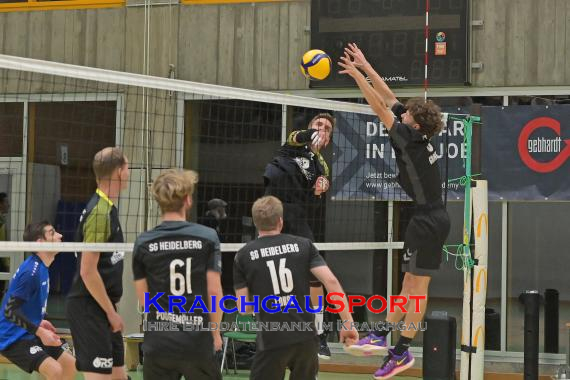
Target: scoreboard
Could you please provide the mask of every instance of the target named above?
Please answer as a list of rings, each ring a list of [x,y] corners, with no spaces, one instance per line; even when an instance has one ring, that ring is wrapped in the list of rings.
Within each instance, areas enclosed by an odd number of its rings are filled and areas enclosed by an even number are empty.
[[[389,86],[415,86],[424,85],[425,23],[426,0],[312,0],[311,19],[311,48],[324,50],[330,55],[333,62],[333,71],[326,80],[310,82],[312,88],[335,87],[354,87],[354,81],[347,76],[338,74],[339,68],[337,64],[345,46],[350,42],[355,42],[365,55],[368,61],[384,79]],[[431,85],[465,85],[468,79],[469,24],[469,0],[429,0],[428,79]]]

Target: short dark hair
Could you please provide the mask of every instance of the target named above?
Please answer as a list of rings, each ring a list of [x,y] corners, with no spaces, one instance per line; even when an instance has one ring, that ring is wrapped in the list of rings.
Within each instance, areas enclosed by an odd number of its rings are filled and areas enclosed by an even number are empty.
[[[34,242],[40,239],[45,239],[45,230],[44,232],[45,227],[52,224],[45,220],[35,223],[31,223],[26,226],[23,236],[23,241]]]
[[[3,192],[0,192],[0,202],[4,202],[7,197],[7,193]]]
[[[329,113],[328,113],[322,112],[324,113],[320,113],[313,117],[308,124],[308,128],[311,128],[312,125],[314,121],[315,121],[322,118],[328,120],[331,124],[332,128],[334,129],[336,123],[336,119]]]
[[[425,135],[429,138],[439,133],[443,129],[443,125],[441,111],[439,106],[430,100],[425,101],[423,98],[412,98],[406,103],[406,108],[414,119],[420,126],[419,132]]]

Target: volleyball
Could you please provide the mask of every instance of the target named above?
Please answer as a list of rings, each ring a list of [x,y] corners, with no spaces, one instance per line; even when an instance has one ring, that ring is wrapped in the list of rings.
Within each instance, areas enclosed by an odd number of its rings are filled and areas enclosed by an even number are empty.
[[[331,73],[332,63],[331,59],[324,51],[316,49],[307,51],[303,56],[300,67],[303,74],[308,78],[312,80],[323,80]]]

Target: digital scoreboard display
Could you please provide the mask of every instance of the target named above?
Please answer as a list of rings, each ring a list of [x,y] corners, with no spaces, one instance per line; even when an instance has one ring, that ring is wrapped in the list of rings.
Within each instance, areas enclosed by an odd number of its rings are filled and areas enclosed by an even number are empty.
[[[333,62],[333,69],[331,75],[323,81],[311,81],[312,88],[337,87],[354,87],[355,83],[350,77],[338,74],[339,68],[337,63],[348,42],[355,42],[375,69],[385,80],[389,86],[418,86],[424,84],[425,24],[426,0],[312,0],[311,29],[311,49],[321,49],[330,55]],[[469,9],[469,0],[429,0],[428,79],[430,85],[463,85],[467,83],[469,41],[468,37]]]

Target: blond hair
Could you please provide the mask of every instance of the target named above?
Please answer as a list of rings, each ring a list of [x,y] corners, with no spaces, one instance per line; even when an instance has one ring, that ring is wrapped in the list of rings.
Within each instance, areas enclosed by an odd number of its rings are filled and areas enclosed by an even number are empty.
[[[125,165],[127,161],[126,157],[120,148],[116,147],[106,147],[101,150],[95,154],[92,164],[93,170],[97,181],[104,179],[109,179],[113,173],[116,169],[121,168]]]
[[[169,169],[158,176],[153,183],[152,188],[152,192],[153,196],[161,208],[162,213],[182,210],[186,196],[192,197],[195,186],[198,181],[198,175],[195,171],[187,170]]]
[[[283,206],[280,200],[273,196],[264,196],[255,201],[252,207],[252,213],[253,221],[258,230],[263,231],[270,231],[275,229],[278,225],[279,221],[283,216]]]

